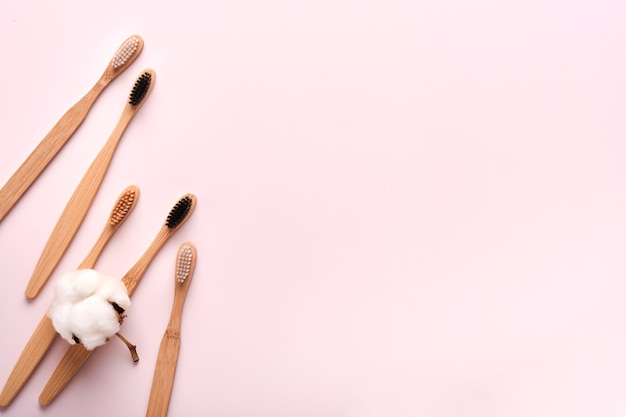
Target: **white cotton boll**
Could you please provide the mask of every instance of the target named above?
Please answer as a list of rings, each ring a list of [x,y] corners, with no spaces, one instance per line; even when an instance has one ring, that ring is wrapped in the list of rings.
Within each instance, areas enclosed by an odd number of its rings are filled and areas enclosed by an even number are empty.
[[[98,294],[102,297],[117,304],[125,310],[127,310],[130,306],[130,298],[129,298],[126,286],[116,277],[105,275],[100,275],[100,284],[96,292]]]
[[[72,271],[65,274],[58,280],[55,286],[56,296],[57,299],[64,298],[73,299],[77,299],[78,295],[75,290],[76,281],[78,280],[81,274],[81,269],[76,271]]]
[[[130,306],[130,301],[126,287],[118,278],[99,273],[91,269],[84,269],[70,272],[62,276],[55,286],[56,294],[48,312],[53,325],[62,338],[75,345],[77,338],[89,351],[103,344],[120,330],[120,316],[112,304],[113,302],[126,311]]]
[[[73,307],[71,317],[69,317],[69,323],[74,333],[85,347],[90,350],[105,343],[110,337],[119,331],[120,327],[117,315],[109,302],[97,296],[91,296]]]
[[[54,327],[64,340],[65,339],[71,343],[75,343],[72,338],[72,333],[67,326],[63,324],[69,322],[71,316],[72,304],[67,303],[65,304],[59,303],[61,304],[57,304],[55,308],[51,308],[48,314],[51,320]]]
[[[83,269],[85,270],[80,270],[80,272],[74,281],[74,291],[80,298],[84,298],[94,293],[98,287],[100,283],[100,277],[97,271],[90,269]]]

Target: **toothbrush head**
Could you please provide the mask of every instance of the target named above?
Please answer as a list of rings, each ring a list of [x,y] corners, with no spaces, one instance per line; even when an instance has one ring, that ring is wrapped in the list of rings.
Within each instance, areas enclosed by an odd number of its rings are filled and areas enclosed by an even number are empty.
[[[134,107],[138,106],[147,95],[152,85],[153,77],[153,72],[149,70],[146,70],[137,78],[130,94],[128,103]]]
[[[133,59],[138,55],[141,50],[143,46],[143,41],[141,37],[137,35],[133,35],[124,41],[124,42],[118,49],[111,60],[111,65],[113,69],[117,69],[123,66]]]
[[[183,284],[187,278],[191,275],[195,261],[195,249],[192,244],[188,243],[183,243],[179,249],[176,266],[176,279],[179,284]]]
[[[176,228],[178,226],[187,218],[190,211],[195,203],[195,197],[191,194],[187,194],[180,199],[174,206],[167,217],[166,226],[170,229]]]
[[[110,216],[109,223],[112,226],[118,225],[124,221],[133,209],[138,199],[139,195],[139,191],[138,187],[131,185],[125,189],[119,197],[115,206],[112,211]]]

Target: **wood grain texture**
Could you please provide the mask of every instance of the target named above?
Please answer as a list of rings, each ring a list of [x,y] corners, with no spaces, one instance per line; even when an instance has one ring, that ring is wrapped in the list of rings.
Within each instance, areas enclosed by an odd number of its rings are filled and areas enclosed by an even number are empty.
[[[152,382],[149,401],[146,414],[147,417],[167,416],[175,375],[181,343],[180,333],[167,329],[161,341]]]
[[[169,321],[160,345],[154,372],[148,407],[146,417],[163,417],[167,415],[173,387],[178,360],[181,342],[181,333],[182,313],[184,304],[194,271],[197,255],[196,247],[188,241],[180,245],[179,258],[184,247],[189,247],[192,253],[190,270],[185,280],[181,283],[175,280],[175,284],[174,299]]]
[[[143,48],[143,41],[138,35],[133,36],[139,40],[137,49],[122,66],[114,67],[113,62],[109,64],[95,85],[75,104],[64,114],[4,185],[0,191],[0,220],[1,222],[28,189],[41,174],[51,161],[65,145],[83,122],[95,102],[107,85],[128,68],[141,52]]]
[[[39,399],[40,404],[44,405],[48,405],[58,396],[87,359],[94,352],[85,349],[82,345],[71,345],[55,369],[41,393]],[[135,264],[125,275],[122,279],[127,288],[129,296],[133,293],[148,267],[156,255],[162,247],[190,217],[195,207],[197,199],[195,195],[191,194],[186,194],[183,198],[191,198],[191,204],[185,218],[174,227],[170,228],[165,225],[162,226],[154,239],[145,252]]]
[[[19,357],[16,363],[0,394],[0,407],[8,407],[30,377],[51,345],[55,338],[56,332],[50,319],[44,315]]]
[[[98,191],[111,162],[116,149],[127,127],[147,98],[154,85],[156,77],[152,69],[142,70],[142,74],[151,73],[151,83],[141,103],[137,105],[126,104],[119,120],[111,135],[86,172],[72,195],[57,222],[41,254],[25,290],[26,298],[33,299],[38,295],[65,253],[84,219]]]
[[[8,407],[26,383],[51,346],[57,334],[49,317],[44,315],[20,355],[0,394],[0,407]],[[107,243],[110,239],[132,212],[138,201],[139,195],[139,189],[132,184],[122,192],[116,201],[109,218],[97,241],[77,269],[93,268]],[[130,194],[133,198],[128,198]]]

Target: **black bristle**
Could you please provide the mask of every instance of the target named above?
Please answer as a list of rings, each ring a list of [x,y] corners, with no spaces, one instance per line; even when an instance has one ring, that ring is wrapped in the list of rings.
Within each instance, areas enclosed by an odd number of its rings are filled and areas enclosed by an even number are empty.
[[[180,224],[184,220],[188,213],[192,203],[192,199],[188,196],[186,196],[177,202],[170,212],[167,218],[166,225],[169,228],[173,228]]]
[[[72,335],[72,338],[76,344],[80,344],[81,343],[79,338],[75,335]]]
[[[129,100],[129,104],[136,106],[142,101],[146,94],[150,86],[151,80],[151,73],[145,72],[137,79],[133,88],[130,94]]]

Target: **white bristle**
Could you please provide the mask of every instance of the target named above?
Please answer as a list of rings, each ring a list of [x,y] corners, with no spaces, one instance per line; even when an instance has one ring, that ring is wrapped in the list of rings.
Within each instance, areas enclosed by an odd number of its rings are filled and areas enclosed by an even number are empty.
[[[125,41],[120,47],[115,54],[111,62],[112,66],[116,69],[124,65],[133,54],[137,51],[140,41],[137,36],[133,36]]]
[[[192,262],[193,254],[192,250],[190,246],[186,245],[180,249],[178,257],[177,262],[176,272],[177,282],[182,284],[188,277],[191,271]]]

